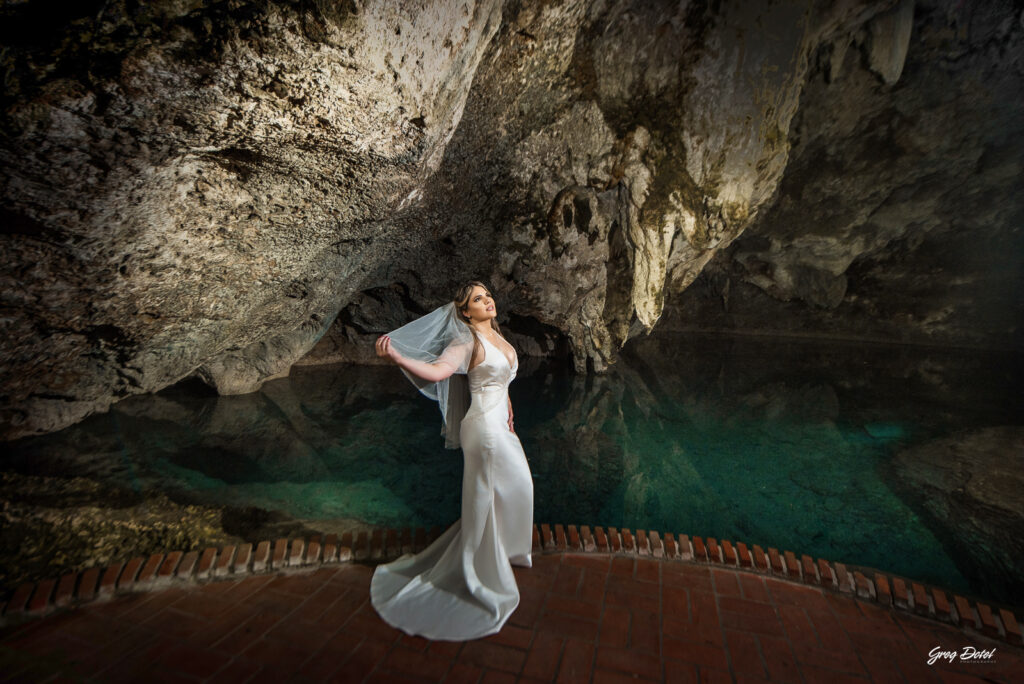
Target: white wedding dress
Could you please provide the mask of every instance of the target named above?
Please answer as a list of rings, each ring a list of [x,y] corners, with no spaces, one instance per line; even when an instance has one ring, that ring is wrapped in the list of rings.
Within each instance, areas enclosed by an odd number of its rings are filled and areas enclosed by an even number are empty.
[[[461,518],[418,555],[409,554],[376,568],[370,585],[371,603],[387,623],[409,634],[436,640],[469,640],[498,632],[518,605],[519,595],[511,565],[531,566],[533,511],[533,481],[519,438],[508,428],[508,387],[518,368],[518,359],[511,365],[503,352],[481,336],[486,358],[467,373],[471,398],[470,407],[462,421],[459,434],[464,456]]]

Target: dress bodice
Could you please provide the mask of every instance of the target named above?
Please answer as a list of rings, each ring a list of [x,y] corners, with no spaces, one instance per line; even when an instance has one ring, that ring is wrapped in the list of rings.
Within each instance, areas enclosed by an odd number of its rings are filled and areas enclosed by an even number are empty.
[[[485,358],[475,367],[468,371],[469,386],[471,394],[475,394],[496,389],[505,389],[514,378],[518,367],[518,356],[514,358],[514,363],[510,366],[505,354],[482,336],[480,336],[485,352]]]

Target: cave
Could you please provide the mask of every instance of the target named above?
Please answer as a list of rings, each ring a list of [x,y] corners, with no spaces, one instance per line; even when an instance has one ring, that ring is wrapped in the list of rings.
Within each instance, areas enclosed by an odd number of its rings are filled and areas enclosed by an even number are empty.
[[[77,2],[22,0],[0,6],[0,186],[0,429],[4,523],[0,599],[24,607],[23,587],[133,558],[298,538],[349,545],[358,561],[385,560],[389,530],[445,528],[459,517],[462,461],[443,448],[438,411],[379,352],[378,339],[451,303],[461,284],[480,280],[495,305],[494,331],[516,354],[509,394],[536,493],[534,522],[590,531],[634,545],[698,537],[706,559],[739,541],[839,563],[869,580],[886,573],[964,598],[979,633],[1013,642],[1024,601],[1024,413],[1024,191],[1024,8],[1009,0],[714,1],[524,0],[180,0]],[[941,600],[905,601],[935,618]]]

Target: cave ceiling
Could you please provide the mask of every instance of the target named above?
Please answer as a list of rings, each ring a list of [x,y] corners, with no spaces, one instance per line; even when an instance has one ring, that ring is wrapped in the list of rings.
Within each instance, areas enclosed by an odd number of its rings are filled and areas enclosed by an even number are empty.
[[[1021,283],[1022,11],[1018,3],[875,1],[684,2],[439,0],[62,2],[23,0],[0,8],[0,61],[5,75],[0,123],[1,277],[0,431],[6,439],[60,429],[135,393],[153,392],[195,374],[224,395],[251,392],[297,363],[371,359],[374,337],[446,301],[457,283],[475,277],[490,282],[515,342],[524,353],[543,355],[564,347],[579,371],[607,369],[624,343],[671,320],[674,327],[854,334],[858,329],[891,341],[1020,347],[1021,308],[1011,297]]]

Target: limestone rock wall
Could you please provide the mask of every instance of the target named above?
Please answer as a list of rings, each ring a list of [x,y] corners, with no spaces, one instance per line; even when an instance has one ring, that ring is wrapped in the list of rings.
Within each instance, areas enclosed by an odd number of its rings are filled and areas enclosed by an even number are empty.
[[[543,4],[510,0],[189,1],[49,3],[27,0],[0,8],[4,84],[0,152],[3,228],[0,232],[0,434],[7,439],[61,428],[130,394],[152,392],[194,374],[224,394],[250,392],[297,363],[373,359],[369,346],[376,335],[444,302],[457,282],[473,277],[488,279],[523,354],[570,353],[578,369],[605,370],[627,340],[669,320],[736,328],[772,325],[781,311],[799,327],[881,319],[889,336],[920,326],[889,291],[929,294],[948,281],[964,301],[987,287],[981,268],[990,254],[1000,254],[998,283],[1015,282],[1010,256],[1020,236],[1018,200],[991,201],[1010,194],[1019,173],[1019,118],[1021,19],[1015,5],[899,0],[784,0],[774,3],[565,0]],[[931,275],[932,257],[972,244],[977,234],[999,245],[949,281]],[[920,314],[952,333],[978,326],[956,305]],[[979,340],[1006,334],[1006,323],[979,329]],[[1004,311],[990,296],[983,311]]]
[[[158,390],[196,371],[223,393],[247,392],[286,370],[320,338],[367,271],[404,245],[385,225],[434,168],[457,125],[477,64],[501,19],[497,0],[314,3],[166,2],[109,2],[60,5],[42,2],[12,3],[3,7],[4,104],[0,172],[4,198],[0,290],[2,433],[8,437],[60,428],[129,394]]]
[[[399,281],[425,307],[450,295],[421,264],[428,263],[458,276],[476,275],[490,281],[505,308],[538,322],[540,329],[525,347],[542,351],[558,347],[553,330],[566,336],[577,369],[606,370],[627,338],[652,330],[661,315],[668,294],[685,290],[717,251],[730,244],[770,204],[787,163],[789,130],[813,56],[821,45],[860,26],[892,3],[695,3],[570,0],[545,4],[506,2],[502,25],[478,68],[462,121],[440,166],[415,202],[435,239],[392,265],[371,283],[378,289]],[[383,328],[361,334],[352,325],[333,335],[327,358],[346,345],[368,345]]]
[[[1019,104],[1024,98],[1024,13],[1011,3],[904,3],[818,48],[792,127],[790,158],[773,204],[728,250],[722,251],[702,274],[699,283],[675,301],[664,323],[676,328],[708,328],[933,344],[1024,349],[1024,308],[1018,295],[1024,288],[1024,194],[1020,193],[1024,139],[1024,123]],[[902,69],[893,67],[895,53],[906,53]]]

